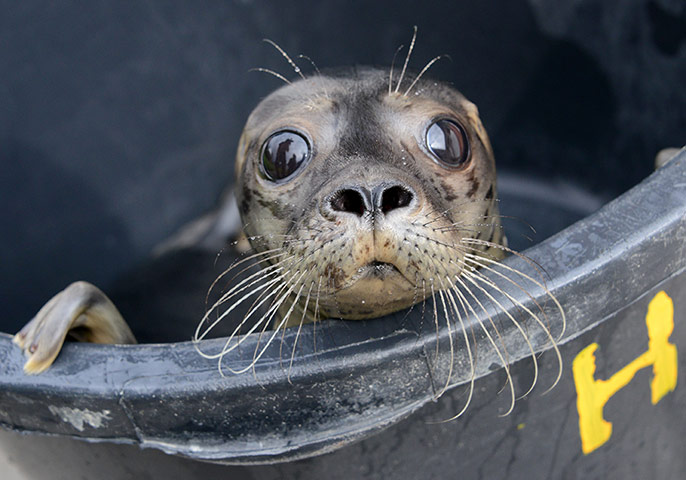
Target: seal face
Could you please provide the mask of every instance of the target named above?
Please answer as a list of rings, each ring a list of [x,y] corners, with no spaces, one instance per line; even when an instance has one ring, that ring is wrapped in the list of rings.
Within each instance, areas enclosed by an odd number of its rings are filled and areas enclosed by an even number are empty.
[[[359,319],[380,316],[408,307],[437,291],[453,288],[465,264],[465,255],[479,252],[495,259],[503,256],[497,246],[505,241],[498,220],[495,167],[492,150],[475,106],[449,85],[419,78],[412,92],[400,93],[389,90],[389,72],[370,68],[359,68],[328,75],[313,76],[284,86],[264,99],[249,116],[237,151],[237,199],[247,237],[265,265],[264,275],[273,275],[274,282],[264,291],[287,324],[299,323],[301,315],[288,319],[293,311],[307,312],[308,316]]]

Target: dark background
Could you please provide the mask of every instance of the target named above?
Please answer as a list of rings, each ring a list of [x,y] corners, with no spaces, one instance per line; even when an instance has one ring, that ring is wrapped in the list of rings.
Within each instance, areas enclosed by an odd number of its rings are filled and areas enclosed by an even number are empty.
[[[249,68],[270,67],[291,78],[296,76],[275,50],[260,40],[265,37],[275,40],[293,55],[307,54],[321,67],[357,64],[389,65],[397,46],[409,43],[413,24],[420,29],[411,66],[418,70],[434,56],[446,53],[453,59],[437,63],[431,75],[453,83],[479,106],[501,170],[575,183],[594,193],[616,196],[650,174],[654,155],[660,148],[686,144],[686,4],[680,0],[629,0],[621,2],[598,0],[508,0],[483,2],[349,1],[310,2],[222,1],[135,1],[50,2],[30,1],[0,1],[0,303],[5,331],[17,329],[53,294],[75,279],[85,279],[107,288],[116,275],[143,261],[154,245],[213,204],[232,177],[234,152],[244,120],[258,101],[281,83],[276,79]]]

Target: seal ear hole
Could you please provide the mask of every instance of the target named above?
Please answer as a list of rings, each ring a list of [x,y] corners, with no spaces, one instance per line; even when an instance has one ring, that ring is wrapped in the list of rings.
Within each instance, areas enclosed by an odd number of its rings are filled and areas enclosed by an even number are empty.
[[[306,162],[309,158],[311,153],[310,145],[305,137],[297,132],[285,130],[277,132],[270,136],[266,141],[262,150],[262,171],[267,179],[276,182],[286,180],[297,172]]]
[[[445,119],[439,119],[429,126],[426,133],[426,146],[438,161],[441,165],[453,168],[460,167],[467,163],[470,157],[470,153],[469,144],[465,130],[460,124],[453,120]]]

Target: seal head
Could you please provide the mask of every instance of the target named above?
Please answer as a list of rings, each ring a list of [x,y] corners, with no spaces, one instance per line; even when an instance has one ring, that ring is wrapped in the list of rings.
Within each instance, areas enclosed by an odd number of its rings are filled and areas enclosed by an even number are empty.
[[[496,199],[496,175],[492,149],[474,104],[448,85],[421,78],[407,94],[390,90],[388,72],[365,67],[303,79],[283,87],[266,97],[249,116],[237,153],[237,199],[246,234],[271,272],[278,272],[274,301],[297,306],[318,316],[358,319],[376,317],[405,308],[438,291],[454,287],[455,280],[465,266],[464,254],[487,251],[491,258],[500,258],[503,252],[496,247],[504,242],[498,218]],[[477,239],[484,243],[466,243],[465,239]]]

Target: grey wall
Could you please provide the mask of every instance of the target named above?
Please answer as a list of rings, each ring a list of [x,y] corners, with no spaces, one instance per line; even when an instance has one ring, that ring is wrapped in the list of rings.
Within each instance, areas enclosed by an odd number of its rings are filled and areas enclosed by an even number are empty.
[[[502,169],[574,181],[588,188],[616,195],[649,174],[654,153],[661,147],[686,144],[686,5],[679,0],[606,2],[602,1],[504,0],[496,2],[434,2],[426,6],[414,1],[375,2],[342,0],[325,2],[210,1],[133,1],[51,2],[6,0],[0,6],[0,292],[4,330],[12,331],[27,320],[51,294],[79,277],[108,287],[115,275],[143,259],[153,245],[213,203],[232,175],[233,155],[242,124],[251,108],[280,81],[248,69],[268,66],[291,78],[295,75],[281,57],[260,39],[268,36],[294,55],[306,53],[321,67],[355,64],[389,65],[397,46],[408,43],[413,25],[419,26],[419,37],[411,65],[418,69],[433,56],[447,52],[453,60],[437,63],[432,74],[453,83],[479,105]]]

